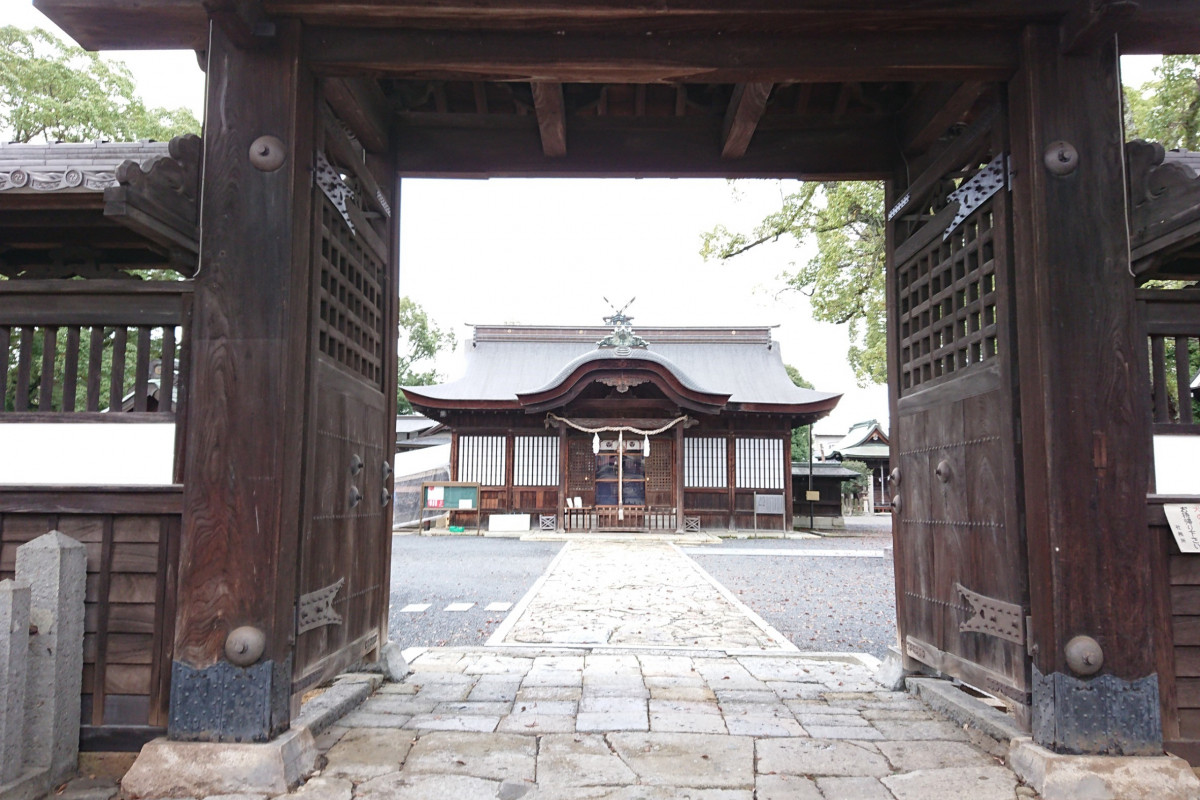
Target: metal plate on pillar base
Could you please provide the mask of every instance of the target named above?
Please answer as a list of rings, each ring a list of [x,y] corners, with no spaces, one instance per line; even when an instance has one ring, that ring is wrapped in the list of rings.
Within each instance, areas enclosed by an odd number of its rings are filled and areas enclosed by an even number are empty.
[[[185,741],[228,742],[266,742],[285,731],[290,723],[289,711],[291,667],[290,658],[281,664],[267,659],[245,669],[223,661],[201,670],[179,662],[173,662],[172,671],[168,733],[169,739]]]
[[[1035,664],[1033,668],[1033,739],[1039,745],[1058,753],[1112,755],[1162,755],[1162,733],[1157,674],[1130,682],[1108,674],[1083,680],[1063,673],[1041,674]]]

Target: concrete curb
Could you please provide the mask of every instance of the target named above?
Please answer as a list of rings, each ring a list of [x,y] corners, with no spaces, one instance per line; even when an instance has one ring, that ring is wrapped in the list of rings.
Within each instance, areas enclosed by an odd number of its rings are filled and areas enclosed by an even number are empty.
[[[349,673],[338,677],[333,684],[321,694],[303,705],[301,713],[292,723],[293,727],[307,727],[314,738],[336,723],[339,719],[357,707],[369,697],[384,682],[383,675],[369,673]]]

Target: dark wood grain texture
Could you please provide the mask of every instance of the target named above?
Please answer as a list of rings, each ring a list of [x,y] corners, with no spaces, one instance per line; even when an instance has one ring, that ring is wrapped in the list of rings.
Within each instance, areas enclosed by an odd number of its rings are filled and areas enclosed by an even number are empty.
[[[1094,55],[1059,56],[1057,30],[1031,27],[1022,40],[1022,67],[1010,85],[1017,259],[1016,305],[1020,368],[1025,491],[1035,662],[1041,673],[1068,672],[1063,647],[1073,635],[1094,636],[1105,652],[1104,672],[1131,681],[1156,672],[1154,635],[1157,625],[1150,581],[1153,544],[1145,531],[1145,502],[1150,456],[1148,388],[1138,364],[1146,355],[1136,336],[1132,282],[1129,275],[1121,123],[1115,47],[1111,42]],[[1042,156],[1057,139],[1071,142],[1081,155],[1077,171],[1063,178],[1049,173]]]
[[[222,658],[227,631],[242,624],[258,627],[267,635],[264,658],[283,664],[292,656],[297,541],[300,527],[302,411],[308,272],[305,266],[309,244],[314,82],[298,61],[299,26],[282,22],[274,42],[251,51],[238,49],[215,27],[209,50],[209,114],[222,124],[209,126],[205,138],[202,248],[206,258],[195,288],[188,397],[191,415],[187,430],[183,528],[181,536],[174,660],[201,670]],[[250,144],[261,135],[277,135],[286,145],[285,165],[273,172],[261,172],[249,163]],[[286,727],[287,719],[272,719],[270,725]]]

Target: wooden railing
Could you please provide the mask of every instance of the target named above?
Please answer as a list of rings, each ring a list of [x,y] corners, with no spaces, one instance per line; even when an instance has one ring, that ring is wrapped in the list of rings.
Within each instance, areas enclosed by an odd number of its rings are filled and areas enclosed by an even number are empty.
[[[178,409],[177,397],[186,371],[185,344],[190,321],[192,282],[115,280],[0,280],[0,353],[5,354],[0,369],[0,421],[93,421],[116,422],[173,419]]]
[[[602,531],[665,531],[674,532],[677,528],[677,509],[639,506],[625,506],[623,512],[616,506],[594,506],[596,507],[565,508],[565,530],[575,532]]]
[[[1137,299],[1141,323],[1149,344],[1154,432],[1160,434],[1200,434],[1200,399],[1193,396],[1191,386],[1200,365],[1196,364],[1200,350],[1200,289],[1154,289],[1137,291]]]

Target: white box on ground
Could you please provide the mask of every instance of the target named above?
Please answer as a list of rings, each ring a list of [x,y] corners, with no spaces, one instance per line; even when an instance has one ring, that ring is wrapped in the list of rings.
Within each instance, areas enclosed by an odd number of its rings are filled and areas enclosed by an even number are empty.
[[[490,532],[527,532],[530,530],[531,518],[529,514],[494,514],[489,517],[488,528]]]

